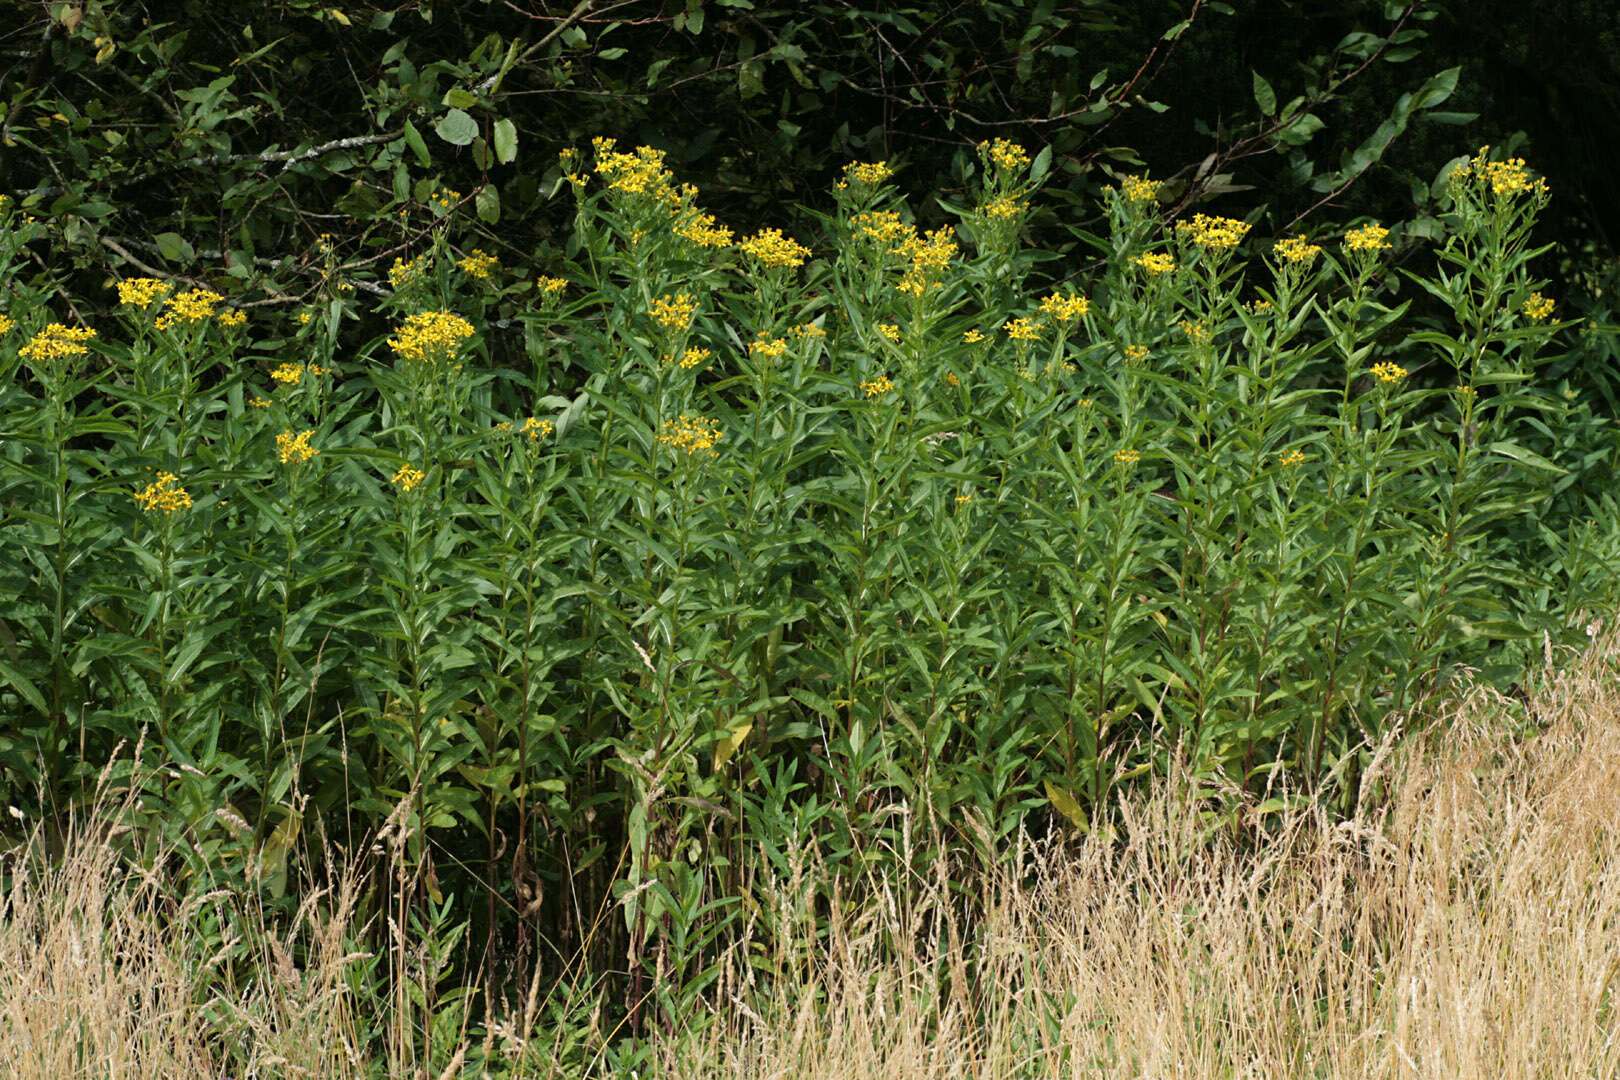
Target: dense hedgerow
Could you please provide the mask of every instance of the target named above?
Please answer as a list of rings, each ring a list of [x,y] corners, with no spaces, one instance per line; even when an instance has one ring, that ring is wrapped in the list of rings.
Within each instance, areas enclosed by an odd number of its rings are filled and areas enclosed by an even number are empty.
[[[1099,273],[1031,291],[1020,232],[1049,161],[1001,140],[981,147],[977,201],[953,230],[919,231],[883,162],[848,166],[817,238],[734,231],[705,212],[654,151],[598,140],[592,160],[564,153],[576,227],[564,253],[539,253],[538,281],[454,244],[459,196],[443,191],[420,208],[432,245],[400,254],[372,313],[389,328],[358,348],[337,344],[357,306],[353,284],[329,273],[323,301],[283,326],[191,282],[116,281],[117,305],[15,286],[0,325],[0,535],[8,555],[0,588],[0,795],[32,816],[74,806],[123,744],[156,768],[137,816],[193,853],[184,874],[223,873],[281,895],[306,843],[376,834],[399,869],[368,900],[400,922],[465,923],[522,958],[580,956],[625,973],[629,1019],[676,1010],[727,943],[776,925],[752,897],[813,842],[837,883],[938,855],[995,862],[1019,828],[1114,829],[1114,790],[1179,759],[1214,792],[1229,781],[1283,804],[1353,792],[1370,741],[1469,667],[1498,677],[1615,597],[1616,529],[1579,498],[1579,477],[1604,466],[1601,424],[1536,378],[1556,332],[1557,307],[1528,269],[1546,188],[1519,160],[1460,159],[1450,173],[1448,230],[1430,277],[1389,271],[1390,228],[1259,238],[1244,221],[1202,214],[1166,227],[1151,179],[1125,178],[1107,194]],[[491,298],[527,291],[519,365],[492,350]],[[0,272],[42,233],[8,207],[0,231]]]

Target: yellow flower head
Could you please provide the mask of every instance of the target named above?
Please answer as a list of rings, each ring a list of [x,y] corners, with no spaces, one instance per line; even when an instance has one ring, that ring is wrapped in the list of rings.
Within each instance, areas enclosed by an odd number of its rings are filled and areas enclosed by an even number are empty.
[[[144,511],[162,513],[173,513],[188,509],[193,505],[193,500],[186,490],[178,485],[177,477],[171,473],[164,472],[159,474],[155,481],[134,494],[135,501]]]
[[[886,376],[880,376],[876,379],[861,381],[860,388],[869,397],[877,397],[892,391],[894,387],[892,381]]]
[[[894,245],[905,239],[916,235],[915,227],[903,221],[896,211],[867,211],[856,215],[851,221],[852,232],[859,238],[887,245]]]
[[[1027,318],[1019,318],[1010,320],[1003,325],[1009,338],[1015,341],[1034,341],[1039,339],[1040,333],[1044,327],[1043,323]]]
[[[846,187],[851,183],[875,187],[882,184],[892,177],[893,171],[885,160],[871,163],[853,162],[845,165],[843,170],[844,178],[839,187]]]
[[[688,328],[697,310],[697,301],[689,294],[683,292],[676,295],[667,294],[651,303],[650,313],[656,322],[668,329],[680,331]]]
[[[898,343],[901,339],[901,331],[898,325],[890,323],[878,323],[877,328],[880,333],[892,343]]]
[[[1375,252],[1393,247],[1387,240],[1389,230],[1375,223],[1370,223],[1346,233],[1344,242],[1346,249],[1353,252]]]
[[[1021,217],[1027,209],[1027,204],[1014,196],[1003,196],[992,199],[979,209],[990,220],[1011,220]]]
[[[289,362],[281,364],[270,372],[273,380],[282,385],[295,385],[299,383],[305,371],[304,365]]]
[[[557,296],[567,287],[567,281],[560,277],[539,277],[536,282],[536,287],[543,296],[548,298]]]
[[[1000,169],[1009,171],[1021,169],[1029,165],[1031,161],[1030,157],[1020,145],[1003,138],[996,138],[980,145],[980,153]]]
[[[527,417],[524,422],[522,430],[525,436],[532,441],[551,435],[555,429],[555,423],[549,419],[540,419],[533,417]]]
[[[1544,321],[1552,315],[1555,308],[1555,303],[1552,299],[1545,297],[1539,292],[1532,292],[1522,306],[1523,313],[1532,320],[1539,321]]]
[[[802,266],[811,253],[809,249],[795,240],[784,235],[780,229],[766,227],[740,244],[741,250],[767,268],[788,268]]]
[[[675,450],[691,455],[706,453],[710,458],[718,456],[714,448],[723,437],[717,422],[703,417],[683,414],[678,420],[666,420],[662,426],[658,442]]]
[[[1207,343],[1211,337],[1211,330],[1204,321],[1181,321],[1178,326],[1182,333],[1190,340],[1196,343]]]
[[[793,332],[795,336],[806,339],[816,339],[825,338],[827,332],[819,326],[813,323],[806,323],[794,328]]]
[[[1129,176],[1122,179],[1118,189],[1122,198],[1131,203],[1152,201],[1157,197],[1159,182],[1153,181],[1144,176]]]
[[[472,253],[457,262],[457,266],[470,276],[483,280],[490,280],[493,272],[499,263],[498,257],[488,254],[481,249],[474,249]]]
[[[1292,468],[1303,464],[1308,460],[1306,456],[1303,452],[1296,449],[1288,452],[1280,456],[1278,460],[1279,465],[1284,468]]]
[[[1135,344],[1125,347],[1124,360],[1128,366],[1136,366],[1142,364],[1147,359],[1150,350],[1146,345]]]
[[[729,228],[719,225],[713,215],[689,208],[682,216],[674,228],[675,235],[699,247],[723,248],[731,243],[733,234]]]
[[[1177,268],[1174,258],[1168,254],[1158,253],[1144,253],[1132,260],[1135,264],[1148,273],[1154,275],[1161,275],[1173,272]]]
[[[425,473],[405,462],[392,477],[392,482],[401,490],[408,493],[414,490],[425,478]]]
[[[1085,316],[1089,311],[1090,303],[1087,298],[1066,292],[1050,294],[1041,301],[1040,308],[1043,314],[1062,323],[1066,323]]]
[[[224,298],[218,293],[204,289],[193,289],[172,296],[165,301],[164,312],[156,321],[155,326],[161,330],[182,323],[203,321],[212,316],[217,306]]]
[[[277,435],[276,442],[278,456],[281,464],[300,464],[308,461],[320,452],[311,446],[312,429],[296,434],[289,429]]]
[[[1391,362],[1381,362],[1374,365],[1370,370],[1380,383],[1388,384],[1397,382],[1406,376],[1407,370]]]
[[[979,343],[986,340],[985,336],[979,328],[973,328],[964,332],[964,342],[971,344]]]
[[[268,408],[273,402],[269,399],[263,398],[255,396],[249,399],[249,405],[255,408]]]
[[[400,357],[426,362],[454,359],[463,344],[474,334],[473,326],[459,315],[443,311],[429,311],[411,315],[393,338],[388,339],[388,344]]]
[[[689,347],[683,353],[676,362],[682,370],[691,370],[697,368],[711,357],[711,351],[705,348]],[[757,340],[755,346],[760,345]]]
[[[121,305],[145,307],[155,300],[168,296],[174,287],[171,283],[157,279],[141,277],[123,280],[116,283]]]
[[[431,267],[430,256],[425,253],[408,260],[396,257],[388,273],[388,278],[391,285],[396,290],[403,289],[425,279]]]
[[[15,326],[14,321],[2,313],[0,313],[0,335],[7,333]]]
[[[1273,254],[1285,265],[1300,265],[1308,268],[1320,254],[1322,249],[1317,245],[1311,244],[1304,235],[1299,235],[1275,241],[1273,247]]]
[[[19,351],[24,358],[37,361],[65,358],[87,354],[88,349],[84,343],[98,336],[93,329],[68,327],[60,323],[52,323],[37,333]]]
[[[787,351],[788,345],[786,340],[782,338],[772,338],[763,332],[750,344],[749,349],[751,355],[765,359],[774,360],[783,356]],[[707,350],[698,350],[703,352],[703,359],[707,356]]]
[[[1118,464],[1124,467],[1130,467],[1135,465],[1140,461],[1140,456],[1139,452],[1133,449],[1120,449],[1114,455],[1114,461]]]
[[[1241,243],[1252,226],[1238,219],[1207,215],[1199,213],[1189,222],[1177,222],[1176,233],[1187,238],[1196,245],[1208,249],[1221,251],[1234,249]]]
[[[217,320],[220,325],[231,328],[243,326],[246,321],[246,313],[239,309],[230,309],[219,314]]]

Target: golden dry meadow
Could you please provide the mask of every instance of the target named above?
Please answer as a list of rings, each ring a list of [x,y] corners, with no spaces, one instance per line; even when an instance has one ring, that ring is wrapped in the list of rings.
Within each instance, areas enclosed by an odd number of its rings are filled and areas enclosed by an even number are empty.
[[[522,268],[462,242],[463,196],[440,188],[403,207],[402,244],[382,281],[347,273],[342,237],[322,237],[318,300],[295,306],[219,281],[128,277],[84,298],[11,272],[47,249],[48,226],[0,204],[0,592],[0,803],[14,808],[0,880],[0,1056],[43,1078],[117,1062],[116,1075],[349,1076],[1236,1076],[1615,1076],[1613,852],[1613,642],[1599,630],[1620,596],[1613,426],[1570,383],[1613,339],[1536,274],[1535,220],[1552,195],[1525,163],[1485,149],[1451,164],[1440,234],[1391,222],[1323,223],[1267,238],[1249,221],[1176,207],[1151,177],[1112,176],[1066,254],[1022,243],[1053,161],[1002,138],[982,144],[954,227],[923,228],[886,162],[851,162],[805,235],[720,221],[653,147],[565,153],[553,196],[573,206],[573,231]]]

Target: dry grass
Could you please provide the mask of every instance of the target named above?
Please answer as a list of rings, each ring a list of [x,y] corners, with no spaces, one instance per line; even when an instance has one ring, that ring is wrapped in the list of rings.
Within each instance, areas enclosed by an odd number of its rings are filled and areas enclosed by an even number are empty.
[[[811,1080],[1116,1077],[1171,1078],[1550,1078],[1620,1076],[1620,707],[1620,640],[1606,637],[1584,656],[1547,673],[1528,706],[1538,735],[1511,737],[1504,701],[1478,690],[1453,707],[1429,736],[1389,750],[1373,769],[1381,793],[1345,822],[1307,811],[1249,820],[1236,840],[1179,781],[1166,782],[1127,805],[1121,835],[1045,852],[1031,881],[986,881],[977,917],[952,918],[944,877],[887,888],[878,904],[845,913],[791,971],[758,983],[736,973],[721,980],[711,1015],[648,1049],[640,1075]],[[12,876],[0,898],[0,1061],[15,1080],[113,1076],[135,1078],[405,1075],[382,1063],[386,1037],[364,1038],[349,983],[352,896],[327,894],[306,906],[290,937],[268,934],[239,896],[170,899],[161,882],[123,869],[90,831],[48,877]],[[543,1076],[565,1071],[532,1001],[495,1041],[511,1050],[535,1036],[527,1055],[489,1054],[489,1073]],[[246,934],[271,978],[236,983],[228,957],[244,955],[229,933]],[[606,1073],[614,1056],[606,1047],[573,1059]],[[464,1060],[470,1077],[485,1070],[478,1048]]]

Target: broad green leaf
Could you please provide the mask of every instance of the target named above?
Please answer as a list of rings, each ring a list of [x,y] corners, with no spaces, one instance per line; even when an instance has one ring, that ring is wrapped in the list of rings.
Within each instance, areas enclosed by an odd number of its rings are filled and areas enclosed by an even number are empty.
[[[469,145],[478,134],[478,126],[471,116],[460,109],[452,108],[435,124],[435,130],[441,139],[454,145],[463,146]]]

